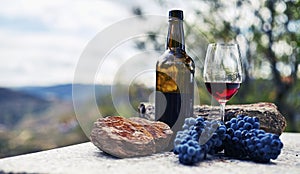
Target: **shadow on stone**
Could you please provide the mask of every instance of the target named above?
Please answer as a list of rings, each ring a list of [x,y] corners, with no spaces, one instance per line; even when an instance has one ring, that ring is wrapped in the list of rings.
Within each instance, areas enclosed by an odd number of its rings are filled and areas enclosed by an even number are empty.
[[[94,152],[95,156],[98,157],[104,158],[107,159],[118,160],[123,158],[119,158],[111,155],[105,152],[101,151],[99,152]]]

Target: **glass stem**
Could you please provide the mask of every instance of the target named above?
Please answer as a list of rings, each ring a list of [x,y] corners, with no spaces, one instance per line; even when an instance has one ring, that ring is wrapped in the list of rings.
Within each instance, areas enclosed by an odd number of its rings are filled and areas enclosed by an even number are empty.
[[[224,122],[225,120],[225,105],[226,103],[225,102],[221,102],[220,105],[220,111],[221,121]]]

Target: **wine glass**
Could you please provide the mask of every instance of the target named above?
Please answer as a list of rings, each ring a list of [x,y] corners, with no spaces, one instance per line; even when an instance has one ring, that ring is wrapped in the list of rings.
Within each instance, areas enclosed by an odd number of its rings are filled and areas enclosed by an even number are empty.
[[[220,105],[220,111],[221,121],[225,122],[224,121],[225,113],[225,106],[227,101],[236,94],[239,88],[242,81],[242,66],[240,53],[238,44],[218,43],[210,43],[208,47],[206,54],[204,69],[204,73],[203,73],[205,85],[210,94],[217,100]]]

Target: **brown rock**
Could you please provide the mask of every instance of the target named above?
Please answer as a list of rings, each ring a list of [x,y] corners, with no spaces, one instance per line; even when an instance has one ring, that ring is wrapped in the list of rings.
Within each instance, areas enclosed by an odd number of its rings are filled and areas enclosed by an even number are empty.
[[[140,124],[153,136],[155,144],[156,152],[161,152],[165,149],[169,142],[173,133],[169,126],[166,124],[162,122],[156,121],[152,121],[137,117],[132,117],[134,118],[130,118],[130,120],[134,121]]]
[[[150,121],[140,118],[134,118],[128,119],[118,116],[108,116],[110,117],[100,118],[94,123],[94,126],[91,132],[91,139],[92,143],[100,149],[107,153],[120,158],[132,157],[149,155],[160,151],[168,145],[170,137],[173,134],[169,127],[165,124],[161,122],[156,122]]]
[[[235,117],[240,114],[244,114],[253,117],[258,117],[260,121],[260,128],[266,131],[267,132],[274,133],[280,135],[284,130],[287,125],[285,117],[279,112],[276,105],[272,103],[266,103],[261,102],[261,103],[248,104],[238,105],[227,105],[225,111],[226,113],[225,120],[229,120],[234,117]],[[219,119],[219,107],[214,107],[206,105],[201,105],[203,106],[197,106],[194,111],[194,115],[204,117],[208,119]]]

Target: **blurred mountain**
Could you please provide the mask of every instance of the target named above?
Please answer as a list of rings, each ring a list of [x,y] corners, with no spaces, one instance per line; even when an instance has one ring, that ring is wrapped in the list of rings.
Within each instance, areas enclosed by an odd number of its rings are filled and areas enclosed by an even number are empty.
[[[113,103],[111,93],[111,86],[104,85],[63,84],[59,85],[42,87],[23,87],[7,89],[8,88],[0,88],[0,158],[49,149],[88,141],[89,133],[88,129],[92,127],[94,121],[102,115],[115,115],[132,116],[136,113],[132,113],[130,109],[126,110],[128,103],[124,102],[124,94],[129,93],[129,103],[136,109],[141,101],[147,101],[149,96],[153,91],[145,86],[136,84],[132,84],[129,89],[126,85],[121,85],[115,86],[115,96],[119,103]],[[73,89],[76,93],[76,103],[79,99],[78,106],[84,118],[77,116],[73,107],[72,94]],[[98,108],[95,109],[93,101],[96,97]],[[125,108],[117,112],[116,107],[121,108]],[[78,119],[84,119],[79,123]],[[85,132],[81,131],[84,127]]]
[[[110,95],[111,87],[107,85],[103,85],[63,84],[53,86],[39,87],[33,86],[29,87],[7,88],[0,88],[0,158],[10,156],[26,153],[49,149],[62,146],[88,141],[87,137],[82,131],[75,114],[72,99],[72,89],[75,89],[76,93],[76,100],[82,101],[82,108],[88,107],[88,100],[93,99],[89,97],[103,98]],[[87,109],[86,115],[96,115],[88,110]]]
[[[9,128],[12,127],[18,122],[26,115],[30,114],[36,114],[45,110],[50,106],[50,102],[42,98],[37,97],[32,95],[17,91],[5,88],[0,88],[0,124],[4,125]]]
[[[86,99],[87,95],[87,91],[95,91],[95,96],[100,97],[107,94],[110,90],[110,86],[106,85],[99,85],[79,84],[63,84],[61,85],[50,86],[42,87],[34,87],[34,86],[15,88],[15,90],[19,91],[50,101],[57,101],[55,100],[64,101],[72,101],[72,88],[76,89],[77,95],[78,98],[82,99]]]
[[[23,87],[8,89],[10,88],[0,88],[0,125],[10,128],[17,124],[21,120],[25,117],[32,116],[40,116],[40,113],[45,112],[49,108],[50,110],[53,105],[61,104],[63,102],[71,104],[72,102],[72,87],[76,89],[77,95],[77,99],[84,100],[91,96],[89,96],[87,91],[94,91],[97,98],[107,95],[110,91],[110,86],[104,85],[97,85],[69,84],[60,85],[41,87]]]

